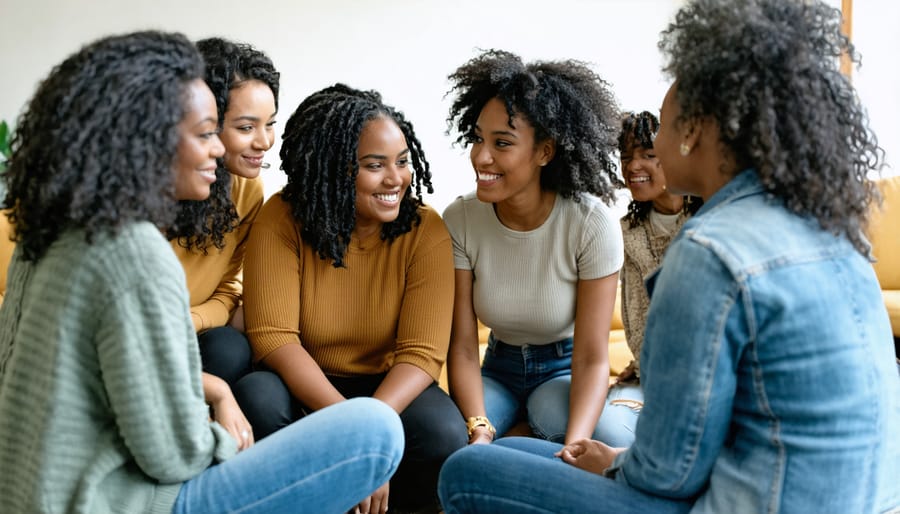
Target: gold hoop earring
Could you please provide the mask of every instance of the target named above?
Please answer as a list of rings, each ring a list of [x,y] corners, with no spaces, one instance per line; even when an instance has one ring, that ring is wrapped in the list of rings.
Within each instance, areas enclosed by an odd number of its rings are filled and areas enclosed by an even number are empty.
[[[689,146],[685,143],[681,143],[679,150],[680,151],[680,155],[684,157],[688,156],[691,150],[690,146]]]

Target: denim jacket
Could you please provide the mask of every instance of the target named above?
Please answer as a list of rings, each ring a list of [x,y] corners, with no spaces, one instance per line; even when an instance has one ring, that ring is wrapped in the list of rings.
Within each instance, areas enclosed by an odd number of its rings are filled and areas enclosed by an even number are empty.
[[[618,456],[606,475],[653,495],[678,499],[694,499],[694,513],[878,513],[900,506],[900,380],[894,360],[891,330],[878,283],[870,264],[845,238],[823,231],[815,221],[790,213],[780,200],[765,192],[755,171],[747,169],[719,190],[685,226],[670,246],[660,269],[646,281],[652,295],[641,358],[645,405],[638,422],[634,446]]]

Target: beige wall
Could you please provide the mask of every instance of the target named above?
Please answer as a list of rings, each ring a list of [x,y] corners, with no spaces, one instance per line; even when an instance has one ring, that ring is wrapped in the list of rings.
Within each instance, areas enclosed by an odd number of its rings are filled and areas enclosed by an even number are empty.
[[[219,35],[251,43],[268,53],[282,73],[281,120],[282,124],[303,97],[315,90],[340,80],[356,87],[377,89],[413,122],[432,164],[436,193],[425,200],[439,209],[474,186],[466,153],[450,144],[445,121],[448,106],[446,74],[477,53],[477,48],[501,48],[517,52],[526,59],[574,58],[591,62],[600,75],[612,83],[623,108],[657,110],[668,84],[659,71],[661,60],[655,44],[681,0],[521,0],[515,1],[463,0],[452,2],[437,0],[219,0],[211,3],[192,0],[0,0],[0,118],[13,119],[50,68],[80,45],[102,35],[144,28],[182,31],[192,38]],[[900,48],[900,16],[894,2],[855,0],[854,34],[865,57],[863,69],[854,77],[890,161],[900,150],[896,121],[900,116],[900,67],[895,55]],[[269,155],[274,166],[266,172],[266,194],[276,192],[285,181],[277,166],[278,142]]]

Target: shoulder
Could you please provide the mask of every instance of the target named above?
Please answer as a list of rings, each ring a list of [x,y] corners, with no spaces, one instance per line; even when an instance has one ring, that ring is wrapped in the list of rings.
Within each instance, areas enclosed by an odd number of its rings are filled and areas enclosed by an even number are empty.
[[[264,197],[264,193],[262,180],[258,177],[251,179],[235,175],[231,175],[232,185],[231,197],[239,216],[243,220],[250,214],[256,214],[263,203]]]
[[[475,192],[471,192],[464,195],[459,196],[445,208],[443,215],[444,219],[461,219],[471,215],[480,210],[485,204],[477,199]]]
[[[427,205],[423,205],[418,208],[418,212],[421,221],[418,225],[414,225],[411,232],[416,233],[424,240],[433,240],[438,241],[446,239],[450,237],[444,222],[440,215],[431,207]]]
[[[294,220],[290,204],[284,200],[280,192],[272,195],[263,205],[257,217],[256,222],[262,224],[277,224],[284,223],[293,224]]]

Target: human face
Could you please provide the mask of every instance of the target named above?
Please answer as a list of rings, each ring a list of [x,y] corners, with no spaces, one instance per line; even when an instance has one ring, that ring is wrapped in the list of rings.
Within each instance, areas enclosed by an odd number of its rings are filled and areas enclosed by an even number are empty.
[[[224,155],[224,147],[217,135],[218,118],[215,100],[212,93],[203,80],[197,78],[187,86],[187,100],[184,117],[178,126],[179,140],[174,166],[175,176],[175,197],[179,200],[204,200],[209,197],[211,184],[216,180],[216,159]]]
[[[660,128],[654,141],[654,149],[661,165],[665,171],[665,179],[667,183],[669,192],[675,194],[696,194],[697,189],[693,175],[693,162],[680,153],[681,144],[686,141],[683,131],[683,123],[678,120],[681,110],[676,98],[677,82],[671,85],[665,96],[660,112]]]
[[[621,155],[621,161],[624,178],[634,200],[643,202],[655,200],[666,192],[666,179],[654,149],[648,149],[639,144],[633,146],[627,151]]]
[[[268,85],[258,80],[249,80],[237,86],[229,92],[228,107],[225,113],[220,137],[225,147],[225,165],[227,170],[235,175],[252,179],[259,175],[265,152],[271,148],[274,142],[274,128],[276,111],[274,95]]]
[[[406,139],[400,128],[392,119],[385,117],[378,117],[366,123],[361,131],[358,146],[358,160],[359,170],[356,180],[356,221],[354,230],[359,237],[366,237],[381,229],[381,225],[395,220],[399,215],[401,202],[411,182],[411,169],[409,165],[409,150]]]
[[[552,143],[546,142],[535,144],[535,132],[533,126],[521,116],[513,115],[511,125],[504,101],[496,97],[488,101],[482,109],[474,129],[474,138],[471,142],[470,158],[476,174],[477,186],[476,194],[480,201],[491,203],[499,203],[519,197],[529,196],[538,197],[541,191],[540,182],[541,167],[547,164],[552,156]]]

